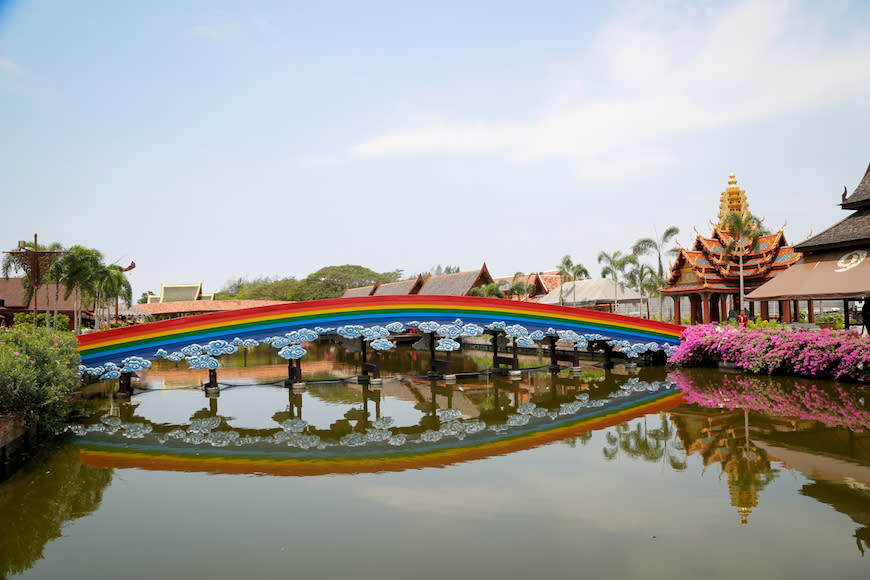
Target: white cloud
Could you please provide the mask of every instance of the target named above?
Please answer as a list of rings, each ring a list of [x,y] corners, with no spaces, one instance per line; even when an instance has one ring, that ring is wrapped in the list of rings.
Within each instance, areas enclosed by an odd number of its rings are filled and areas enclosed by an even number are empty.
[[[24,73],[21,67],[14,62],[4,57],[0,57],[0,69],[7,72],[11,74],[20,75]]]
[[[668,137],[812,110],[865,96],[870,90],[870,31],[836,25],[834,11],[811,13],[790,2],[755,2],[751,0],[718,10],[655,13],[633,10],[604,27],[575,65],[561,72],[539,110],[498,122],[441,119],[390,130],[354,145],[350,154],[361,158],[433,153],[494,153],[525,163],[559,159],[578,162],[577,175],[594,179],[627,166],[650,169],[677,159],[664,142]]]

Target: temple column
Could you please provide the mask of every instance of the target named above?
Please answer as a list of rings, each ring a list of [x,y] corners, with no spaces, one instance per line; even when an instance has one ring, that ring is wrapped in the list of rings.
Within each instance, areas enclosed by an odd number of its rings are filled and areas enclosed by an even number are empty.
[[[674,303],[673,312],[673,324],[682,324],[681,320],[680,303],[680,296],[674,296],[673,299]]]
[[[807,302],[808,308],[808,323],[815,323],[814,300],[809,298]]]
[[[700,312],[701,308],[701,297],[698,293],[690,296],[690,324],[694,325],[701,322],[701,316]]]
[[[791,304],[791,300],[783,300],[779,301],[780,311],[780,322],[784,324],[788,324],[792,322]]]
[[[769,302],[765,300],[760,302],[760,313],[762,320],[769,320],[770,317],[769,312]]]
[[[796,299],[792,301],[791,311],[793,322],[799,322],[800,318],[799,300]]]
[[[720,322],[723,323],[728,320],[728,294],[720,294]]]
[[[710,293],[704,293],[702,296],[703,320],[704,324],[709,324],[712,322],[711,303],[711,297]]]
[[[754,320],[755,318],[755,302],[750,300],[749,305],[749,316],[750,320]]]

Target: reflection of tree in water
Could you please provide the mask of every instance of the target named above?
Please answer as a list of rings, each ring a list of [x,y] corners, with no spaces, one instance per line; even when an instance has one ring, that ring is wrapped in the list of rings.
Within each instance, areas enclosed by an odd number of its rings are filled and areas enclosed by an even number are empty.
[[[629,423],[620,424],[605,434],[606,444],[603,450],[604,457],[608,460],[614,460],[621,453],[633,458],[638,458],[648,462],[668,464],[672,469],[680,471],[687,469],[685,448],[676,436],[676,430],[670,426],[667,415],[662,414],[660,418],[661,423],[658,428],[649,429],[646,417],[639,421],[635,422],[633,426]]]
[[[0,521],[2,525],[0,536],[0,577],[21,573],[30,568],[43,557],[44,546],[50,541],[61,536],[62,527],[69,522],[92,513],[100,506],[103,492],[111,481],[113,470],[89,467],[81,464],[76,446],[59,444],[44,447],[7,481],[0,483]]]

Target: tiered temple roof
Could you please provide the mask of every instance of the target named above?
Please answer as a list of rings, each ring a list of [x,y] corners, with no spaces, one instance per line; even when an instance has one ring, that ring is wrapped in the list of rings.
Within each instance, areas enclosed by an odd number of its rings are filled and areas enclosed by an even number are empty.
[[[748,205],[744,191],[738,188],[733,174],[730,175],[728,187],[721,197],[719,221],[708,238],[698,234],[694,243],[689,249],[681,247],[667,278],[667,285],[661,292],[667,295],[684,295],[702,292],[735,293],[739,285],[741,254],[743,259],[743,273],[746,292],[755,289],[800,260],[801,254],[788,244],[782,229],[774,233],[761,236],[755,249],[750,248],[749,242],[745,238],[727,260],[724,249],[734,238],[723,226],[724,218],[730,210],[748,216]]]

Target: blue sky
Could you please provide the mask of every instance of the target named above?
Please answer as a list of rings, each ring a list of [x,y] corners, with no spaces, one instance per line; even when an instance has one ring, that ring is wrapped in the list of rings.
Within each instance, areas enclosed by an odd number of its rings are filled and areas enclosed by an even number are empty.
[[[597,253],[628,249],[635,240],[676,224],[683,244],[691,243],[694,227],[706,235],[731,171],[747,191],[751,210],[796,243],[846,217],[837,204],[844,185],[853,191],[870,160],[870,3],[866,2],[464,2],[61,2],[0,2],[0,247],[9,248],[38,232],[41,240],[98,247],[110,262],[138,264],[129,274],[136,296],[163,283],[202,282],[210,292],[235,276],[304,276],[324,265],[356,263],[380,270],[424,271],[440,262],[472,270],[485,261],[494,275],[552,269],[566,253],[598,275]]]

